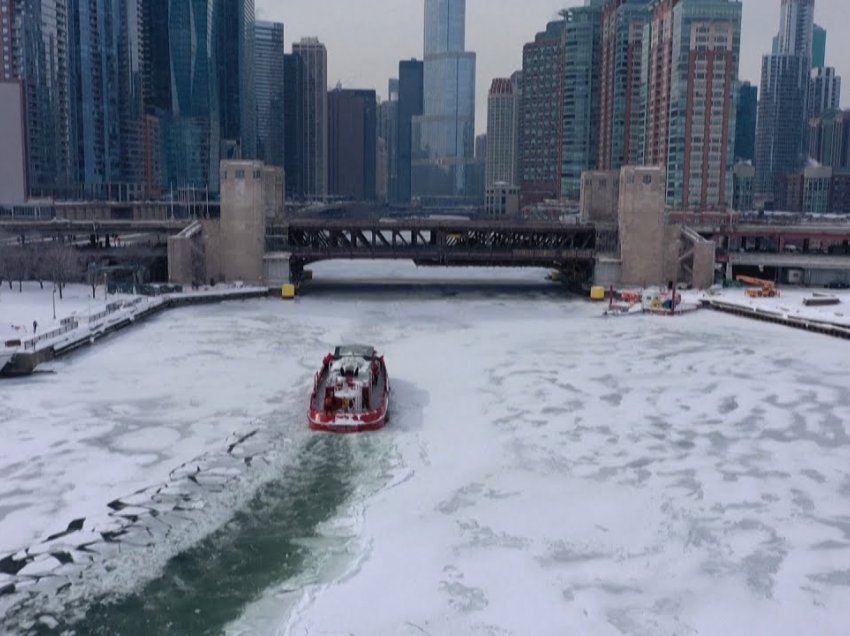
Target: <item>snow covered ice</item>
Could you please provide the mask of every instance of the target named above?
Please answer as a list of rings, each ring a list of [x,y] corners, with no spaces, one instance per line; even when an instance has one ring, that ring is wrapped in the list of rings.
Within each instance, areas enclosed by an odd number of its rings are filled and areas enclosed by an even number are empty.
[[[296,574],[269,581],[229,616],[202,605],[213,589],[185,584],[183,590],[198,607],[196,633],[265,634],[844,634],[850,621],[850,390],[847,342],[707,311],[674,318],[645,316],[605,320],[600,306],[565,298],[557,286],[546,287],[543,271],[419,270],[402,264],[316,264],[316,290],[292,303],[267,300],[172,311],[52,366],[55,373],[0,384],[0,555],[22,552],[85,517],[84,532],[116,522],[108,502],[145,503],[131,493],[163,485],[181,488],[180,467],[198,464],[220,478],[216,493],[196,495],[197,508],[183,513],[197,527],[177,550],[221,526],[264,481],[276,479],[310,447],[304,412],[313,374],[332,345],[351,340],[373,344],[385,355],[393,387],[391,424],[377,435],[334,439],[334,452],[350,451],[352,490],[310,534],[294,537],[313,555]],[[144,554],[148,567],[136,577],[142,582],[168,575],[168,549],[143,545],[109,557],[117,569],[135,553]],[[228,461],[227,445],[257,430],[244,449],[264,462]],[[173,612],[151,592],[147,612]],[[506,281],[495,287],[480,287],[469,279]],[[393,285],[360,284],[392,275]],[[349,277],[348,286],[324,282]],[[441,285],[417,283],[439,277]]]

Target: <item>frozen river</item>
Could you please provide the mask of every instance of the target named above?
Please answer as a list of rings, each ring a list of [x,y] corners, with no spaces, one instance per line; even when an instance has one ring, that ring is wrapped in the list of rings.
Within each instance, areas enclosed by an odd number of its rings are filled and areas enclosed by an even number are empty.
[[[0,590],[14,584],[15,591],[0,596],[0,632],[103,634],[411,634],[845,634],[850,617],[850,343],[706,311],[681,317],[603,319],[600,307],[569,299],[542,280],[543,272],[416,270],[408,266],[330,264],[317,266],[313,291],[293,303],[258,301],[176,310],[54,365],[50,373],[0,384],[0,573]],[[385,354],[393,384],[392,423],[378,434],[339,438],[307,433],[304,413],[313,375],[326,351],[346,340],[374,344]],[[446,282],[421,286],[416,279],[437,277]],[[500,284],[483,287],[473,282],[496,277]]]

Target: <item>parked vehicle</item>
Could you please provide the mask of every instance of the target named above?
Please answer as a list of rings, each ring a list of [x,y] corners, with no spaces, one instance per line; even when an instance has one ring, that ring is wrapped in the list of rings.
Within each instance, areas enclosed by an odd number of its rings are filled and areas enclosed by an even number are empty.
[[[827,284],[825,287],[831,289],[850,289],[850,284],[846,281],[836,280]]]

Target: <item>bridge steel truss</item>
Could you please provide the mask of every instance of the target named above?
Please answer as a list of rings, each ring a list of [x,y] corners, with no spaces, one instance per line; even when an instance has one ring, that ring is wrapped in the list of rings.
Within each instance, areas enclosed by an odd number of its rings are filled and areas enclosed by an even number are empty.
[[[591,272],[596,253],[596,232],[594,226],[541,223],[512,223],[500,221],[427,220],[389,221],[374,220],[318,221],[311,220],[291,221],[284,227],[269,227],[269,237],[283,238],[284,246],[276,246],[290,253],[292,274],[297,278],[304,266],[317,261],[335,259],[355,260],[410,259],[421,265],[547,267],[569,272]]]

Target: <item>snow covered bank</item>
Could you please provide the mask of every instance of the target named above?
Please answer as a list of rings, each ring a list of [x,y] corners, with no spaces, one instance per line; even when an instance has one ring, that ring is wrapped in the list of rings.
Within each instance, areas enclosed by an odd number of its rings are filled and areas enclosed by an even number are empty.
[[[126,326],[159,310],[181,305],[254,298],[267,295],[268,289],[238,285],[201,288],[183,292],[171,292],[155,296],[113,294],[102,300],[88,297],[85,306],[79,296],[81,286],[69,286],[66,290],[68,303],[60,299],[60,308],[56,307],[56,292],[44,290],[28,283],[26,293],[6,297],[7,314],[0,317],[6,320],[6,336],[0,343],[7,345],[0,352],[0,372],[14,355],[32,353],[48,349],[52,352],[47,359],[77,348],[113,331]],[[52,313],[57,319],[33,319],[31,330],[20,318],[25,315],[42,315],[46,310],[48,298]],[[15,375],[30,373],[36,365],[45,360],[33,360],[22,370],[17,368]]]
[[[62,319],[75,316],[86,316],[103,311],[108,303],[125,300],[131,300],[136,297],[123,295],[104,297],[104,287],[99,287],[97,297],[93,299],[91,287],[86,285],[66,285],[60,300],[59,291],[55,292],[56,319],[53,318],[53,308],[54,294],[52,284],[45,283],[43,290],[37,282],[25,282],[22,287],[22,292],[18,292],[18,284],[14,284],[11,291],[6,284],[0,291],[0,341],[15,339],[27,340],[33,337],[33,321],[37,322],[37,330],[35,335],[51,331],[59,327]]]

